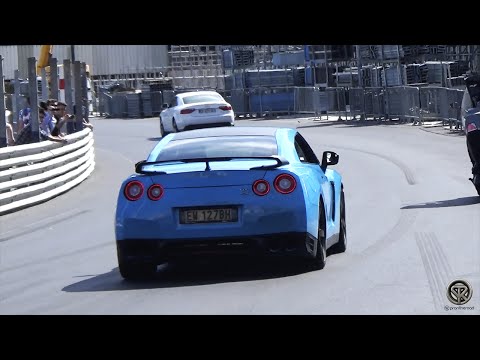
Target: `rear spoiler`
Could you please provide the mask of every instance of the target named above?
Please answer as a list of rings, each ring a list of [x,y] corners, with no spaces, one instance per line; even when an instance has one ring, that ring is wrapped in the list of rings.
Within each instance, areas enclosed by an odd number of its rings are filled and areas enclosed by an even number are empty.
[[[180,159],[149,162],[145,160],[139,162],[135,164],[135,169],[136,173],[141,174],[166,174],[165,172],[157,171],[150,171],[144,170],[145,166],[161,164],[170,163],[184,163],[205,162],[206,166],[205,171],[210,171],[210,162],[224,161],[228,161],[241,159],[250,160],[275,160],[277,164],[259,166],[250,168],[250,170],[267,170],[276,168],[284,165],[288,165],[290,163],[285,159],[278,156],[263,156],[261,157],[223,157],[201,158]]]

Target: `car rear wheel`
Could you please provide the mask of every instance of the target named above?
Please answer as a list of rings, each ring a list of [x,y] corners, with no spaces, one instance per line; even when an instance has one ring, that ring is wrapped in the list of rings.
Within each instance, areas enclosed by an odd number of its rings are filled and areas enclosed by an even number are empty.
[[[347,237],[346,220],[345,201],[344,192],[342,187],[340,199],[340,224],[339,241],[335,244],[329,249],[332,254],[341,253],[345,252],[347,247]]]
[[[169,133],[165,131],[163,124],[163,122],[160,118],[160,134],[162,138],[169,134]]]
[[[316,253],[314,258],[310,260],[313,270],[320,270],[324,268],[326,264],[327,253],[326,250],[326,220],[325,216],[324,205],[321,200],[319,210],[319,220],[317,240],[317,246]]]
[[[178,126],[177,126],[175,118],[173,118],[172,121],[172,126],[174,130],[174,132],[179,132]]]

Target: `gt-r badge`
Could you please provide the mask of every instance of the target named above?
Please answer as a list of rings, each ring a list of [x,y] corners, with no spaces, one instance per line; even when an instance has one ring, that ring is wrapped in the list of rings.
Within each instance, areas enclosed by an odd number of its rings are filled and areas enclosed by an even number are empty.
[[[249,192],[248,188],[242,188],[240,189],[241,195],[248,195],[249,193]]]

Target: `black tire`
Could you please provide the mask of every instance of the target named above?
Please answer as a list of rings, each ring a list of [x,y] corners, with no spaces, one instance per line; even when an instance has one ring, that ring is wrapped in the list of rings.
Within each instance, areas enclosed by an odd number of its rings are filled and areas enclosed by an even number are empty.
[[[478,194],[479,196],[480,194],[480,185],[476,185],[474,181],[474,178],[471,178],[469,179],[475,187]],[[477,176],[479,176],[478,174]]]
[[[179,131],[179,130],[176,123],[175,119],[173,117],[172,122],[172,126],[174,130],[175,133],[178,133]]]
[[[169,133],[165,131],[162,120],[160,118],[160,134],[162,138],[169,134]]]
[[[147,263],[141,264],[130,264],[119,262],[119,271],[122,277],[127,280],[139,280],[152,278],[156,271],[156,265]]]
[[[319,221],[317,238],[317,242],[316,253],[314,258],[310,260],[311,265],[314,270],[320,270],[324,268],[326,264],[327,253],[326,250],[326,221],[324,205],[322,200],[319,207]]]
[[[347,245],[347,233],[346,220],[345,199],[344,192],[342,187],[340,198],[340,224],[339,241],[330,248],[329,251],[332,254],[342,253],[346,251]]]

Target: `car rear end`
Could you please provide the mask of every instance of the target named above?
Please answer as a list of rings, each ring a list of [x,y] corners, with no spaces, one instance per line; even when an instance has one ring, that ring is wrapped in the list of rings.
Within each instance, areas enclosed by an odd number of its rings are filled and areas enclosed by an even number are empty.
[[[232,107],[228,104],[214,103],[216,104],[203,104],[191,105],[180,110],[180,116],[177,121],[176,119],[178,128],[182,130],[189,130],[199,128],[222,126],[234,126],[234,115]]]
[[[234,112],[232,106],[227,102],[218,93],[205,92],[200,92],[193,94],[186,94],[188,95],[181,98],[184,104],[179,111],[179,118],[176,120],[178,128],[182,130],[189,130],[198,128],[224,126],[234,126]]]
[[[123,183],[120,191],[116,213],[116,236],[119,252],[126,261],[153,261],[160,263],[180,256],[229,254],[236,255],[287,255],[310,256],[312,242],[306,231],[306,214],[304,196],[300,179],[286,168],[279,168],[268,170],[229,170],[230,164],[216,164],[217,168],[206,171],[204,164],[194,164],[201,167],[194,171],[152,175],[135,176]]]

